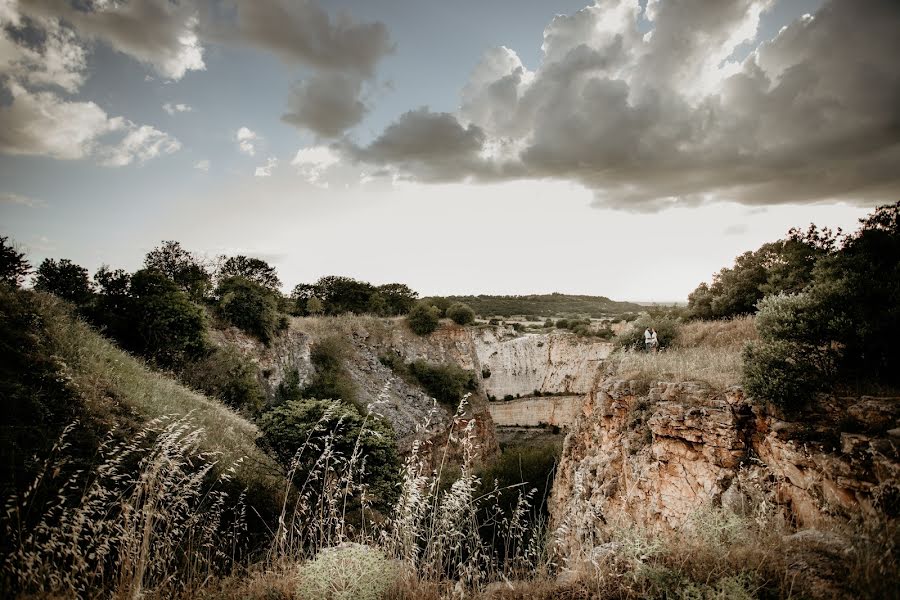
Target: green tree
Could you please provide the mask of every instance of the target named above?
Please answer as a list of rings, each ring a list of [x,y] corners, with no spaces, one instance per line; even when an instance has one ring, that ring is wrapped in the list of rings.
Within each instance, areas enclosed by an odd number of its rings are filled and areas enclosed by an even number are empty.
[[[256,368],[234,348],[229,346],[217,348],[203,356],[187,363],[180,373],[180,377],[183,382],[209,396],[217,399],[230,407],[253,414],[259,411],[264,403],[265,395],[258,377]]]
[[[388,314],[393,316],[402,315],[408,313],[415,304],[418,294],[406,285],[399,283],[391,283],[376,287],[377,292],[385,299],[388,309]]]
[[[53,294],[65,300],[78,304],[83,304],[91,298],[92,291],[87,269],[76,264],[67,259],[45,259],[38,268],[34,285],[35,289]]]
[[[221,281],[216,291],[218,299],[217,310],[220,315],[231,324],[267,344],[276,336],[280,326],[277,299],[272,291],[253,281],[238,276],[227,278]]]
[[[25,257],[24,253],[18,251],[14,245],[9,242],[9,238],[4,236],[0,236],[0,283],[4,283],[13,287],[17,287],[21,286],[25,278],[31,270],[31,266]]]
[[[179,367],[189,360],[202,356],[207,350],[205,321],[202,312],[174,282],[159,271],[144,269],[133,274],[130,283],[131,306],[129,311],[134,334],[129,336],[132,349],[149,358],[161,366],[169,368]]]
[[[199,300],[207,296],[212,287],[212,277],[200,258],[185,249],[176,241],[168,240],[152,250],[145,256],[144,267],[151,270],[156,270],[172,281],[194,300]]]
[[[356,402],[356,387],[345,366],[350,349],[346,340],[338,336],[330,336],[311,346],[310,360],[314,368],[314,372],[303,392],[304,397],[339,400],[352,404]]]
[[[440,323],[440,312],[438,308],[424,303],[419,303],[411,309],[406,318],[407,322],[414,333],[422,336],[429,335],[437,329]]]
[[[321,300],[314,296],[313,296],[306,301],[306,312],[311,315],[321,315],[324,311],[324,305]]]
[[[398,495],[399,467],[394,431],[388,423],[372,415],[364,416],[353,406],[343,402],[327,400],[305,399],[288,401],[263,414],[258,421],[261,434],[258,444],[274,456],[288,469],[293,463],[299,471],[293,480],[304,483],[311,472],[313,480],[325,476],[324,469],[315,470],[316,462],[328,448],[330,452],[331,472],[344,472],[353,459],[357,468],[364,467],[363,479],[378,500],[376,506],[385,511]],[[322,486],[308,485],[313,492]]]
[[[477,379],[473,372],[465,370],[454,364],[438,365],[430,364],[421,360],[411,362],[408,366],[408,371],[431,396],[442,403],[447,405],[454,410],[465,393],[477,390]]]
[[[446,309],[446,316],[453,320],[456,323],[463,326],[473,323],[475,320],[475,314],[472,308],[463,303],[455,303]]]
[[[219,279],[223,280],[238,277],[248,280],[271,291],[276,292],[281,288],[281,282],[274,267],[260,259],[239,255],[226,259],[218,274]]]

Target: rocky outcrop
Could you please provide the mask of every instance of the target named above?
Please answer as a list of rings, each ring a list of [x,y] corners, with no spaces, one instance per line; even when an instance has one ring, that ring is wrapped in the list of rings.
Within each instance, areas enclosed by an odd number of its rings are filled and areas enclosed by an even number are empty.
[[[574,425],[581,412],[583,396],[541,396],[501,402],[492,402],[487,406],[496,426],[501,427],[539,427],[546,426],[564,428],[568,428]]]
[[[900,474],[897,428],[900,423],[900,398],[822,398],[814,411],[807,411],[792,421],[749,401],[738,387],[719,393],[697,383],[661,383],[648,390],[638,390],[632,382],[605,382],[585,397],[580,418],[566,440],[549,508],[563,554],[589,546],[596,530],[611,520],[630,522],[653,529],[676,529],[685,524],[692,512],[715,503],[739,509],[750,504],[752,496],[766,492],[790,522],[801,527],[817,527],[839,518],[897,517]]]

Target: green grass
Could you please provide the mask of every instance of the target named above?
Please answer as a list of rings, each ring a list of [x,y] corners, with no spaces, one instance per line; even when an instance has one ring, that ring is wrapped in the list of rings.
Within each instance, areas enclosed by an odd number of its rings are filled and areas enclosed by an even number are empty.
[[[40,294],[37,298],[38,307],[43,316],[54,347],[67,368],[67,374],[84,400],[85,406],[91,416],[111,427],[132,427],[161,416],[188,417],[191,422],[204,431],[201,444],[202,450],[218,453],[220,468],[227,468],[240,461],[235,468],[235,477],[243,485],[274,500],[283,494],[284,484],[278,465],[254,443],[259,434],[256,426],[219,402],[188,389],[164,374],[150,369],[144,362],[126,353],[74,316],[66,304],[50,296]]]

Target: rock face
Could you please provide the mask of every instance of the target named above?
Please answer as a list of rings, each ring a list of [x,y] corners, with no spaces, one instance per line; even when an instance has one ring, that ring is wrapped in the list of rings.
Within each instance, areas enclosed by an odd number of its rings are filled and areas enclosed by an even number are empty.
[[[694,511],[713,502],[741,510],[759,490],[766,489],[788,519],[799,527],[817,527],[839,518],[897,517],[899,504],[900,458],[895,428],[900,424],[900,398],[822,398],[815,412],[806,413],[793,422],[748,401],[738,387],[717,393],[698,383],[661,383],[648,390],[638,390],[631,382],[605,382],[585,397],[578,423],[567,437],[550,504],[551,518],[563,555],[590,546],[597,527],[613,519],[638,524],[653,529],[678,529]]]
[[[494,422],[497,427],[536,427],[547,426],[565,428],[569,428],[574,425],[581,412],[583,396],[556,396],[550,397],[542,396],[502,402],[493,402],[488,405],[489,411]]]

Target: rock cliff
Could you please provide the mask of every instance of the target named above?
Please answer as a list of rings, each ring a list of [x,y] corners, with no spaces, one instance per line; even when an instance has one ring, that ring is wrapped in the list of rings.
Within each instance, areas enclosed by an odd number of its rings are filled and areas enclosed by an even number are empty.
[[[896,518],[900,509],[900,398],[846,398],[822,397],[814,410],[808,410],[790,420],[778,412],[749,401],[737,387],[719,393],[698,383],[661,383],[646,390],[638,390],[633,382],[605,381],[585,397],[577,424],[567,437],[550,504],[551,518],[563,556],[590,546],[595,530],[611,520],[630,522],[653,529],[678,529],[698,509],[713,504],[740,511],[764,500],[777,506],[786,520],[800,528],[821,528],[838,519]]]

